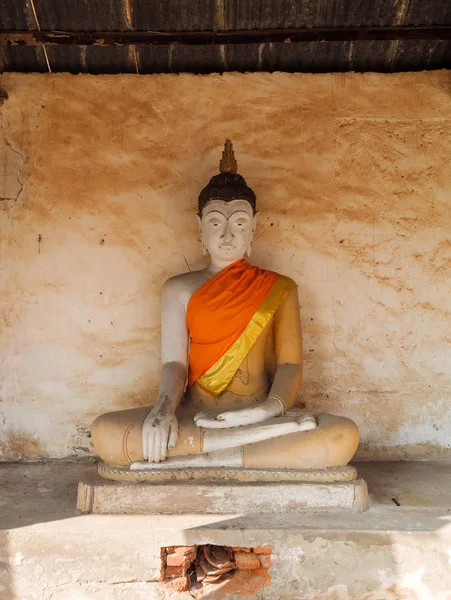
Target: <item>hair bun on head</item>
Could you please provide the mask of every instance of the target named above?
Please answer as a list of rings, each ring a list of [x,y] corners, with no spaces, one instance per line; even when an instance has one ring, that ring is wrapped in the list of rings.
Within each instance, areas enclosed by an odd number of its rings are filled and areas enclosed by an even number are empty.
[[[255,214],[256,211],[256,197],[254,192],[247,184],[245,179],[237,173],[237,162],[234,154],[232,142],[227,138],[224,148],[219,166],[220,173],[212,177],[209,183],[204,187],[199,196],[198,201],[198,210],[200,215],[203,209],[208,202],[212,200],[220,200],[228,202],[233,200],[242,199],[249,202]]]

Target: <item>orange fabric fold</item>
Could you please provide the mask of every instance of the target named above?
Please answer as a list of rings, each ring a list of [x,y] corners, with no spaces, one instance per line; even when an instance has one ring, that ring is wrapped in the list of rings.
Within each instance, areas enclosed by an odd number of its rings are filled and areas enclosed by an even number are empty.
[[[279,274],[252,266],[242,258],[222,270],[200,287],[192,296],[187,307],[187,323],[190,336],[189,385],[193,385],[207,370],[214,365],[242,334],[256,312],[280,277]]]

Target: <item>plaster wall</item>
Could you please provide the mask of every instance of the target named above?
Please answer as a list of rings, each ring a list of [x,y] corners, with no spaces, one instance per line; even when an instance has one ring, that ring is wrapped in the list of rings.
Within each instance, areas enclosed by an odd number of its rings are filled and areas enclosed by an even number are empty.
[[[204,265],[194,217],[198,191],[216,171],[222,145],[227,136],[234,142],[239,168],[257,194],[260,217],[251,261],[290,276],[298,282],[305,343],[305,379],[300,398],[312,409],[344,414],[356,420],[362,432],[360,459],[432,458],[451,452],[451,73],[440,72],[395,74],[260,74],[125,76],[3,74],[0,84],[9,96],[1,108],[0,174],[0,457],[7,460],[90,455],[89,425],[101,412],[147,404],[158,387],[160,290],[166,277]]]

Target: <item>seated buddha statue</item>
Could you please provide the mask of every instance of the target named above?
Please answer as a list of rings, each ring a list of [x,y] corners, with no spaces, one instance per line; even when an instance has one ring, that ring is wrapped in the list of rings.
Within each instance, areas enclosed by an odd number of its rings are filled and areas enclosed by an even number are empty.
[[[208,466],[260,469],[322,469],[345,466],[355,454],[359,439],[358,427],[350,419],[326,414],[314,414],[295,406],[302,380],[302,339],[297,286],[289,277],[253,266],[248,261],[257,221],[256,196],[238,172],[231,142],[227,140],[220,164],[220,171],[201,192],[198,201],[198,220],[204,253],[210,256],[210,264],[206,269],[180,274],[165,281],[162,292],[161,355],[162,367],[158,395],[149,406],[107,413],[98,417],[92,425],[92,439],[95,450],[105,464],[135,470]]]

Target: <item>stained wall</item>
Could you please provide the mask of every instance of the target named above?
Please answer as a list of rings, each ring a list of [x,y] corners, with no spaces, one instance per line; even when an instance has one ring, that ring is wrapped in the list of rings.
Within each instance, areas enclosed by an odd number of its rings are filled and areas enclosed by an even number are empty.
[[[159,339],[160,288],[166,277],[204,265],[195,220],[195,202],[200,189],[216,171],[224,138],[233,139],[240,170],[257,194],[260,212],[252,262],[288,275],[298,282],[305,344],[305,380],[300,398],[312,409],[348,415],[358,423],[363,437],[358,456],[363,459],[430,458],[451,453],[451,73],[441,72],[392,74],[257,74],[133,76],[3,74],[0,84],[9,96],[1,108],[0,175],[0,457],[7,460],[90,455],[89,424],[101,412],[146,404],[156,395],[159,373]]]

